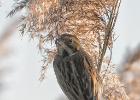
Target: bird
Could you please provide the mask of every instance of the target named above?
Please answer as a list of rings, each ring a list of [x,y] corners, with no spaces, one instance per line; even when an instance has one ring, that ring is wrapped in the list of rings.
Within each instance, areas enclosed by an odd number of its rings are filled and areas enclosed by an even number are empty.
[[[57,81],[62,90],[69,100],[98,100],[99,96],[98,95],[99,89],[98,91],[99,85],[98,79],[99,80],[100,80],[98,76],[99,76],[91,58],[87,52],[86,53],[82,47],[81,47],[79,39],[74,35],[65,33],[61,35],[55,40],[57,51],[57,52],[54,58],[53,65],[53,66]]]

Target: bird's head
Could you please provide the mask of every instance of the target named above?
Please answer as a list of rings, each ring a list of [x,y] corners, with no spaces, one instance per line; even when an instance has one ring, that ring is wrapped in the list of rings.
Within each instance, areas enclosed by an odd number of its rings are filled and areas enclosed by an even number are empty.
[[[66,55],[64,56],[68,55],[67,56],[76,52],[80,49],[80,42],[78,38],[74,35],[68,34],[65,34],[61,35],[58,39],[57,38],[55,42],[57,49],[59,55],[64,55],[62,56]]]

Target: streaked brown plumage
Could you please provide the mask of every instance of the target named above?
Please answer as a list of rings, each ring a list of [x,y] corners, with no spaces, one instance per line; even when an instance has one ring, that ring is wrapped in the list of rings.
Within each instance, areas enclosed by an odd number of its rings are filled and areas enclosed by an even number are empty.
[[[81,48],[80,43],[77,37],[73,35],[67,34],[63,34],[56,40],[57,54],[55,57],[53,64],[53,65],[57,80],[61,88],[68,98],[70,100],[98,100],[98,95],[97,82],[98,82],[97,78],[97,74],[92,62],[92,61],[89,55]]]

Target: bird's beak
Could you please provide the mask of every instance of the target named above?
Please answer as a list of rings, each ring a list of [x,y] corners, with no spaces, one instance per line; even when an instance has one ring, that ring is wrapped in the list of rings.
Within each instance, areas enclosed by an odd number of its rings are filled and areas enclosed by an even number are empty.
[[[62,41],[59,37],[58,39],[56,39],[55,43],[57,46],[61,46],[63,42]]]
[[[62,39],[56,39],[56,46],[60,48],[62,48],[68,52],[68,54],[72,54],[73,52],[63,41]]]
[[[63,39],[57,38],[59,39],[56,39],[55,43],[57,47],[65,49],[66,47],[65,43],[61,40]]]

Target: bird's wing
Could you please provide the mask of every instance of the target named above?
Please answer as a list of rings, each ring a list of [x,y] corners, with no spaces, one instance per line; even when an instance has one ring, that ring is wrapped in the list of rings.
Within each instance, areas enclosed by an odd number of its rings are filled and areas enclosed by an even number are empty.
[[[57,80],[58,83],[62,90],[68,98],[70,100],[78,100],[78,96],[77,98],[76,95],[74,94],[76,94],[74,90],[73,89],[70,84],[72,84],[67,80],[69,79],[72,79],[72,77],[68,77],[68,79],[66,77],[70,75],[67,74],[71,71],[66,72],[68,71],[65,69],[65,65],[67,64],[64,64],[63,59],[61,56],[57,55],[56,54],[54,61],[53,62],[53,66],[54,70]]]
[[[102,88],[102,80],[98,72],[96,67],[94,66],[96,66],[94,61],[94,64],[93,61],[89,54],[88,54],[84,51],[82,49],[83,54],[85,55],[85,59],[88,64],[90,65],[89,68],[90,74],[92,78],[93,84],[94,97],[95,95],[96,97],[96,99],[99,100],[100,96],[101,98]]]
[[[77,88],[78,86],[77,90],[80,94],[81,98],[80,100],[96,100],[96,96],[95,98],[93,91],[94,93],[93,89],[94,91],[93,87],[94,89],[93,81],[90,73],[89,68],[93,66],[90,65],[94,65],[91,62],[90,58],[87,57],[89,56],[84,56],[86,55],[82,52],[78,52],[76,53],[73,55],[72,55],[70,60],[71,66],[73,70],[73,74],[75,75],[74,78],[75,76],[75,81],[77,84]]]
[[[100,95],[101,97],[102,87],[102,80],[97,70],[97,68],[95,68],[95,64],[94,64],[92,59],[89,54],[88,55],[85,51],[81,50],[81,51],[85,58],[84,61],[85,64],[87,65],[89,73],[90,73],[92,79],[93,89],[94,93],[93,91],[95,98],[96,96],[96,100],[99,100]]]

